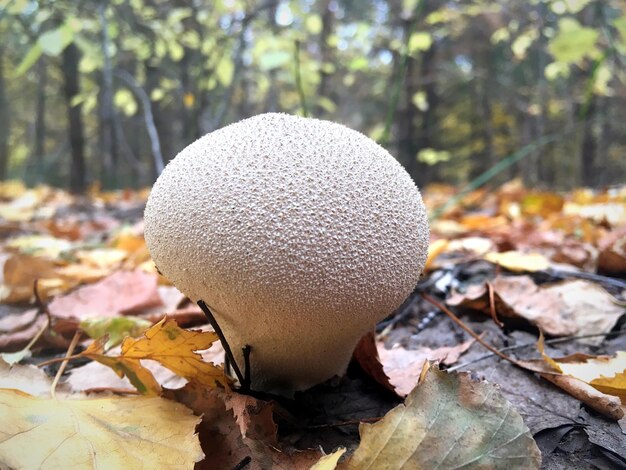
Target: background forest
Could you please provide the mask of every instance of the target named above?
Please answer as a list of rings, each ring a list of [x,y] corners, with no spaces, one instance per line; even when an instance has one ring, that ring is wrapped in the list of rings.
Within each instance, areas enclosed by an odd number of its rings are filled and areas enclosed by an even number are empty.
[[[620,0],[447,0],[198,0],[188,1],[137,0],[89,1],[65,0],[0,0],[0,179],[18,178],[32,184],[44,182],[82,192],[95,182],[106,188],[149,186],[168,160],[197,137],[227,124],[258,113],[276,111],[301,114],[341,122],[374,138],[399,159],[420,185],[438,181],[462,185],[478,177],[500,183],[514,176],[522,176],[527,185],[556,188],[611,185],[626,180],[626,69],[626,4]]]

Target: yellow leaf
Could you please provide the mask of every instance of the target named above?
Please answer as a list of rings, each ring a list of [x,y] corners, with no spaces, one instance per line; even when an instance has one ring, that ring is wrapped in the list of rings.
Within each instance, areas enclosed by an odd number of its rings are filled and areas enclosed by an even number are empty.
[[[140,360],[154,360],[187,380],[198,382],[209,388],[220,386],[228,387],[229,381],[222,368],[209,362],[204,362],[201,355],[197,351],[207,350],[218,338],[216,334],[212,332],[189,331],[178,327],[175,321],[165,318],[145,332],[143,337],[137,339],[128,337],[122,342],[121,356],[106,356],[104,352],[104,346],[109,338],[103,337],[91,344],[82,354],[111,368],[121,377],[126,375],[140,393],[154,395],[160,393],[160,387],[149,370],[141,365]]]
[[[111,248],[98,248],[100,249],[86,250],[82,250],[75,253],[76,258],[82,263],[97,268],[106,268],[110,269],[117,268],[125,260],[129,253],[121,249]]]
[[[310,470],[335,470],[337,466],[338,462],[342,455],[346,452],[346,448],[339,448],[334,452],[328,455],[321,457],[320,460],[311,467]]]
[[[212,332],[191,331],[180,328],[174,320],[165,318],[148,330],[142,339],[127,338],[122,345],[122,355],[127,358],[150,359],[157,361],[180,376],[189,380],[197,381],[204,384],[208,387],[214,387],[218,384],[226,386],[228,381],[222,368],[203,361],[201,355],[195,352],[208,349],[218,338],[216,334]]]
[[[38,279],[38,291],[42,298],[46,299],[51,296],[61,293],[73,287],[75,283],[58,272],[53,263],[43,258],[16,254],[6,260],[3,270],[4,274],[4,281],[0,289],[0,301],[7,303],[14,303],[28,301],[33,297],[34,282]]]
[[[187,407],[172,401],[155,397],[109,398],[78,400],[62,400],[37,398],[16,390],[0,389],[0,436],[0,462],[2,467],[51,469],[66,468],[78,469],[111,468],[191,468],[204,457],[194,428],[200,421]]]
[[[589,384],[601,392],[619,397],[626,404],[626,351],[619,351],[612,357],[601,356],[593,358],[590,358],[583,362],[557,362],[563,373],[572,376]]]
[[[509,251],[500,253],[494,252],[486,253],[485,258],[486,260],[499,265],[511,271],[518,272],[534,272],[547,269],[550,267],[550,263],[546,257],[537,253],[524,253],[516,251]]]
[[[424,270],[426,271],[430,268],[437,257],[445,251],[448,245],[449,241],[444,239],[440,239],[431,243],[429,247],[428,256],[426,261]]]
[[[195,98],[194,94],[190,92],[186,92],[183,96],[183,103],[186,108],[192,108],[195,102]]]
[[[161,390],[160,386],[150,371],[141,365],[140,360],[135,358],[128,358],[121,356],[106,356],[104,352],[105,345],[108,341],[108,335],[93,342],[81,355],[89,358],[109,367],[115,371],[119,377],[127,377],[131,383],[142,395],[155,396],[160,394]]]

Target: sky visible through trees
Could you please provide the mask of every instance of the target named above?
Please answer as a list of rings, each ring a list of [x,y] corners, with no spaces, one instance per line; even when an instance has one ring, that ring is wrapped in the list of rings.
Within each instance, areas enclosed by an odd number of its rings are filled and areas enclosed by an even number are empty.
[[[613,185],[626,178],[626,105],[626,6],[619,0],[444,1],[424,0],[229,0],[174,2],[155,0],[65,1],[0,0],[0,179],[18,178],[32,184],[44,182],[82,192],[94,183],[106,188],[150,185],[167,162],[193,140],[224,125],[263,112],[284,112],[337,121],[365,133],[383,145],[403,164],[419,184],[444,182],[462,185],[477,179],[498,184],[520,175],[527,185],[554,188]]]

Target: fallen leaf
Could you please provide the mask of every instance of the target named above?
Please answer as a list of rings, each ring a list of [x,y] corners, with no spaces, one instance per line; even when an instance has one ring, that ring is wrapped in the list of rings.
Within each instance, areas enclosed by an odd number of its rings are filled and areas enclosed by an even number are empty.
[[[541,360],[520,361],[521,365],[530,367],[535,370],[545,369],[545,373],[540,373],[541,377],[551,382],[569,394],[605,416],[615,420],[624,418],[626,411],[626,401],[620,397],[625,396],[626,388],[625,374],[626,370],[626,353],[622,352],[617,353],[614,358],[604,357],[594,357],[583,354],[575,354],[560,358],[552,358],[545,353],[543,335],[541,334],[536,346],[542,357]]]
[[[3,269],[4,275],[4,281],[0,289],[0,301],[6,303],[16,303],[30,301],[34,296],[34,282],[38,279],[38,292],[43,299],[66,291],[75,285],[57,271],[55,265],[47,259],[21,254],[14,254],[5,261]]]
[[[544,256],[538,253],[524,253],[516,251],[501,252],[503,253],[493,252],[488,253],[483,257],[488,261],[503,267],[514,272],[535,272],[548,269],[551,266],[549,260]]]
[[[9,365],[0,358],[0,389],[12,389],[21,391],[36,396],[50,396],[51,380],[44,371],[37,367],[32,365]],[[61,382],[56,389],[57,394],[64,393],[67,391],[67,386]]]
[[[366,373],[378,383],[387,389],[396,394],[396,388],[391,383],[383,368],[378,352],[374,333],[370,332],[362,337],[357,345],[353,354],[353,358],[356,360],[363,370]]]
[[[377,348],[385,372],[389,377],[391,383],[399,395],[406,396],[414,389],[418,382],[422,372],[424,365],[427,361],[439,361],[446,365],[451,365],[457,362],[460,356],[468,350],[474,342],[473,339],[454,346],[434,349],[426,347],[422,347],[416,350],[410,350],[398,347],[390,349],[386,349],[382,343],[378,343]]]
[[[53,317],[77,321],[91,317],[113,317],[125,314],[131,314],[153,306],[161,305],[162,301],[157,290],[157,277],[138,270],[132,271],[119,271],[94,284],[83,287],[67,295],[55,298],[47,307]]]
[[[222,368],[209,362],[204,362],[198,351],[207,350],[218,338],[214,332],[189,331],[179,328],[175,321],[165,318],[145,332],[143,337],[135,339],[128,336],[122,343],[120,356],[108,356],[104,354],[105,337],[91,344],[81,355],[97,361],[114,369],[119,376],[127,376],[140,393],[147,394],[160,394],[160,387],[150,372],[139,361],[150,359],[158,362],[178,375],[188,380],[202,383],[205,387],[212,388],[219,386],[227,388],[229,381]]]
[[[598,260],[598,270],[614,275],[618,275],[626,273],[626,226],[625,226],[608,235],[599,242],[600,253]]]
[[[262,441],[268,444],[276,445],[278,428],[273,418],[273,404],[250,396],[237,393],[229,393],[224,395],[224,403],[227,410],[231,410],[239,426],[242,437]]]
[[[0,390],[0,433],[3,437],[0,443],[0,464],[9,468],[33,468],[50,469],[63,468],[82,469],[105,468],[190,468],[204,457],[195,430],[200,419],[192,415],[191,411],[180,404],[159,397],[106,398],[77,400],[40,399],[16,390]]]
[[[319,461],[310,468],[310,470],[332,470],[336,469],[339,460],[346,451],[346,448],[340,448],[330,454],[321,457]]]
[[[469,373],[448,374],[428,365],[424,371],[424,378],[402,404],[393,409],[381,420],[374,424],[360,424],[361,443],[348,463],[348,469],[379,468],[459,468],[464,467],[487,468],[512,468],[539,469],[541,461],[541,454],[522,418],[502,396],[495,385],[471,380]]]
[[[96,361],[93,361],[83,366],[72,368],[65,382],[72,391],[77,392],[106,389],[134,391],[131,383],[127,377],[121,377],[111,368]],[[168,369],[153,361],[144,361],[141,365],[147,369],[161,387],[166,387],[170,389],[176,389],[185,385],[186,381]]]
[[[576,335],[588,335],[605,333],[611,330],[626,310],[614,302],[612,296],[604,289],[591,282],[582,280],[570,280],[539,286],[528,276],[498,276],[492,282],[494,293],[496,310],[500,319],[508,318],[522,318],[537,326],[548,334],[557,336]],[[446,300],[447,305],[467,307],[489,313],[490,308],[486,285],[471,285],[464,294],[454,294]],[[589,338],[580,341],[590,344],[599,344],[603,338]]]

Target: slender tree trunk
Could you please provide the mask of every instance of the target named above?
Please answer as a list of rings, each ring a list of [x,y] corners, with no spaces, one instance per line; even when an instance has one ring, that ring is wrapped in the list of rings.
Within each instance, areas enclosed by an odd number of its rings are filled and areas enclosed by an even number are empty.
[[[33,160],[35,164],[34,168],[35,172],[35,181],[38,182],[42,181],[43,173],[43,159],[45,155],[45,149],[46,127],[45,119],[46,99],[47,71],[47,65],[44,57],[40,57],[38,64],[38,77],[37,100],[35,123],[35,143]]]
[[[320,33],[319,43],[321,64],[320,80],[318,86],[317,93],[317,97],[332,99],[331,94],[330,82],[332,74],[325,69],[326,64],[332,65],[333,61],[332,54],[332,50],[328,42],[334,27],[334,14],[330,6],[332,0],[320,0],[319,8],[322,20],[322,29]],[[320,117],[324,115],[325,111],[324,106],[316,105],[314,109],[315,116]]]
[[[119,162],[119,142],[116,130],[115,113],[113,101],[113,74],[110,50],[110,40],[108,32],[108,22],[106,18],[106,2],[101,2],[98,6],[99,19],[101,30],[101,44],[104,62],[102,74],[102,85],[100,115],[101,122],[102,154],[101,177],[105,187],[112,187],[116,179],[117,169]]]
[[[86,168],[84,150],[84,138],[82,116],[81,112],[83,107],[79,104],[72,106],[72,99],[80,93],[79,72],[78,68],[80,56],[78,48],[74,43],[70,43],[63,51],[62,58],[65,98],[68,116],[69,136],[71,151],[70,184],[70,189],[73,193],[80,194],[86,190]]]
[[[594,120],[597,104],[597,98],[592,96],[587,107],[581,147],[581,183],[585,186],[594,186],[597,182],[595,173],[596,169],[595,159],[597,147],[594,134]]]
[[[0,124],[0,180],[4,180],[7,178],[7,174],[9,158],[9,142],[11,115],[6,94],[6,88],[4,70],[4,52],[5,50],[3,45],[0,41]]]

